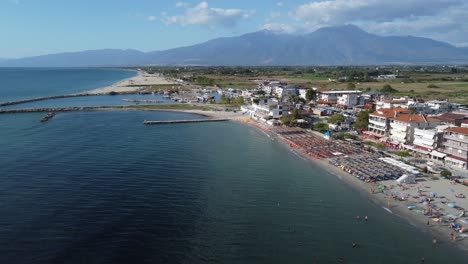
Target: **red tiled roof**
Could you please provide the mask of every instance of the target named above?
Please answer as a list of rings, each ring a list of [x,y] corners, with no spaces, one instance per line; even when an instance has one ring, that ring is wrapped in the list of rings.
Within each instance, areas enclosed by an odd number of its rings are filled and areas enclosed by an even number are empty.
[[[435,122],[441,122],[438,119],[430,117],[426,117],[422,115],[416,114],[404,114],[406,115],[401,115],[394,117],[390,117],[390,119],[402,122],[409,123],[421,123],[430,122],[428,123]]]
[[[465,116],[460,114],[450,113],[445,113],[440,116],[438,116],[439,119],[446,120],[456,120],[465,119]]]
[[[451,132],[452,132],[460,134],[468,135],[468,128],[464,127],[450,127],[445,130]]]

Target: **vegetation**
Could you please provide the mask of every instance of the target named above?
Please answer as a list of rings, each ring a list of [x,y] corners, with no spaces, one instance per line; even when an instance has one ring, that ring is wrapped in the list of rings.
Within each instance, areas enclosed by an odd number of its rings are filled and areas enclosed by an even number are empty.
[[[317,131],[321,133],[324,133],[329,130],[328,125],[327,123],[317,123],[315,124],[314,124],[313,128],[316,132]]]
[[[335,139],[343,140],[346,139],[353,139],[353,140],[358,138],[358,136],[354,134],[349,133],[345,133],[343,132],[341,133],[337,133],[332,135],[332,138]]]
[[[347,89],[352,90],[356,88],[356,85],[353,83],[347,83]]]
[[[363,143],[366,145],[371,146],[376,148],[380,150],[382,150],[386,149],[386,145],[381,143],[377,143],[372,141],[367,141]]]
[[[447,170],[444,170],[440,172],[440,175],[445,178],[448,179],[450,179],[452,175],[452,172],[451,172]]]
[[[285,125],[289,126],[293,124],[296,120],[300,118],[300,115],[298,109],[294,108],[291,112],[291,114],[290,115],[282,116],[280,119],[281,122]]]
[[[405,157],[409,157],[412,155],[407,151],[397,151],[395,154],[400,157],[404,158]]]
[[[229,98],[224,95],[221,95],[219,104],[229,105],[238,107],[244,104],[244,98],[241,96],[240,96],[233,98]]]
[[[309,102],[315,99],[316,95],[316,91],[312,89],[308,89],[306,92],[306,98],[308,102]]]
[[[398,90],[394,89],[391,85],[387,84],[385,84],[380,91],[383,93],[385,93],[389,94],[398,92]]]
[[[363,111],[362,111],[357,115],[355,124],[354,125],[356,129],[362,130],[366,130],[368,129],[369,121],[369,115],[371,111],[369,110],[365,110]]]
[[[328,123],[333,124],[340,124],[344,122],[345,121],[345,117],[341,114],[336,114],[332,115],[328,120]]]

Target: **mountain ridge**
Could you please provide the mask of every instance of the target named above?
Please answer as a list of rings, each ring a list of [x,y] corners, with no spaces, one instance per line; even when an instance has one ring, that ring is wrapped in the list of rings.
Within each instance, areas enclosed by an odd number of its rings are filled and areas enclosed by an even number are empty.
[[[398,64],[444,64],[448,63],[457,64],[468,63],[468,47],[458,48],[448,43],[434,40],[429,38],[410,36],[381,36],[369,33],[354,25],[321,28],[313,32],[301,35],[279,33],[265,30],[249,33],[234,37],[223,37],[188,46],[159,51],[144,52],[132,49],[121,50],[117,49],[107,49],[60,53],[0,61],[0,66],[7,67],[85,67],[118,66],[171,65],[203,65],[207,66],[234,65],[343,65]]]

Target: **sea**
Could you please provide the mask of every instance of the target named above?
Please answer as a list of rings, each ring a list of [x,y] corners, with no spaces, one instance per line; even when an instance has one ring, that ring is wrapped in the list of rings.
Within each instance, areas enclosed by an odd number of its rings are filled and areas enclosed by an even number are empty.
[[[420,263],[423,256],[427,263],[466,263],[467,254],[455,249],[451,243],[442,243],[433,248],[431,236],[408,221],[390,213],[361,193],[345,184],[337,177],[296,155],[258,130],[235,122],[149,126],[142,125],[144,120],[164,120],[205,118],[194,114],[166,112],[122,111],[103,111],[59,113],[48,122],[40,123],[41,113],[0,114],[0,263],[292,263]],[[99,87],[128,77],[131,72],[105,69],[0,69],[0,95],[8,100],[81,91]],[[53,90],[48,89],[64,72],[73,83],[53,84]],[[357,215],[368,215],[369,221],[356,220]],[[32,80],[41,75],[42,81]]]

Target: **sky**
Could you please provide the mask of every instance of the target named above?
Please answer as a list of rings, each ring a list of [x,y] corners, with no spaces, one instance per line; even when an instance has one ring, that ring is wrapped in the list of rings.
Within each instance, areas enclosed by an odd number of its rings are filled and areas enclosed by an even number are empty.
[[[381,35],[411,35],[431,38],[447,42],[457,46],[468,46],[468,0],[271,0],[198,0],[194,1],[160,0],[0,0],[0,58],[14,58],[56,53],[109,48],[148,51],[161,50],[195,44],[215,38],[233,36],[265,29],[281,33],[304,34],[322,27],[354,24],[369,32]]]

